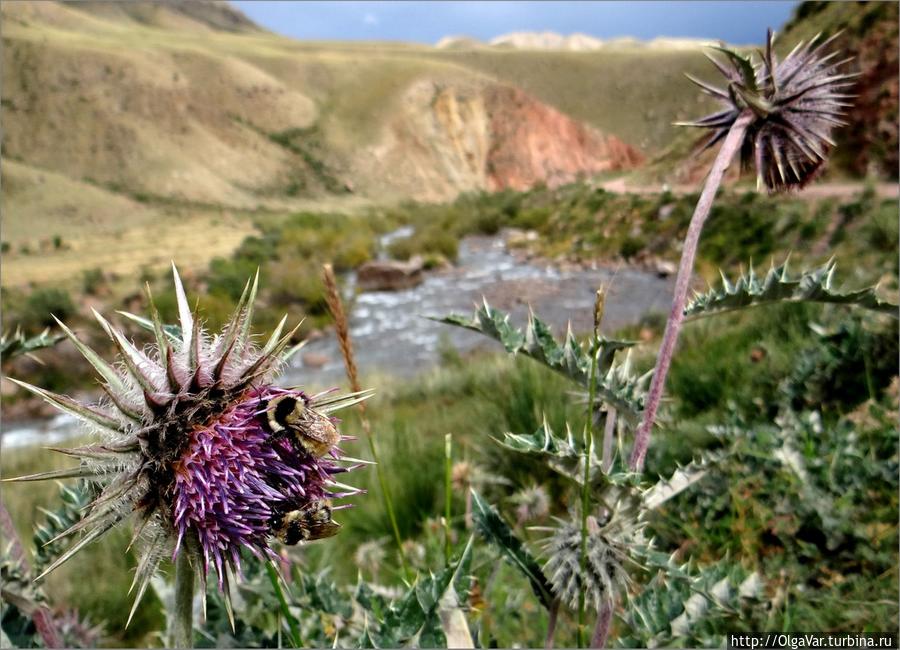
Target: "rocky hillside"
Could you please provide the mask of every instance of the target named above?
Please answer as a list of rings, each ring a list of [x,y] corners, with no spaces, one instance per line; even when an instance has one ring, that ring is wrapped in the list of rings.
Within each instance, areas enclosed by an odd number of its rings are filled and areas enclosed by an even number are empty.
[[[699,52],[679,52],[674,65],[659,65],[640,85],[630,86],[627,77],[638,56],[619,51],[554,53],[447,51],[402,44],[304,44],[265,32],[227,5],[218,3],[4,2],[3,6],[3,151],[17,165],[5,173],[44,172],[145,203],[174,202],[252,209],[260,206],[281,209],[296,200],[354,194],[377,200],[394,197],[445,199],[465,190],[561,183],[595,172],[631,168],[664,140],[671,120],[691,113],[697,102],[688,91],[686,108],[674,101],[651,101],[684,86],[675,65],[702,66]],[[648,130],[639,123],[647,120],[663,126]]]
[[[45,2],[8,1],[0,3],[2,30],[2,119],[4,244],[8,257],[3,283],[69,276],[87,259],[123,272],[166,261],[146,240],[164,241],[198,264],[227,253],[252,227],[251,213],[295,211],[306,208],[351,210],[361,205],[409,199],[447,200],[461,192],[562,184],[581,177],[639,168],[669,180],[688,182],[704,170],[695,160],[684,173],[691,135],[671,124],[708,113],[711,102],[682,77],[685,72],[711,80],[717,75],[696,43],[662,40],[642,45],[620,41],[589,42],[583,38],[512,34],[493,45],[450,38],[443,48],[397,43],[302,43],[262,30],[230,6],[213,1]],[[862,93],[851,127],[843,130],[838,162],[855,174],[869,169],[896,170],[897,112],[896,47],[882,47],[883,42],[896,42],[896,4],[802,6],[782,42],[803,38],[810,29],[848,27],[846,45],[859,54]],[[115,260],[102,236],[119,236]]]
[[[490,82],[444,84],[422,79],[408,88],[404,94],[398,114],[390,120],[387,138],[367,153],[360,166],[379,168],[383,172],[377,181],[396,187],[406,187],[410,193],[426,199],[438,199],[448,194],[475,190],[526,189],[540,182],[553,187],[599,172],[633,169],[644,160],[638,150],[613,136],[604,134],[539,101],[516,87]]]

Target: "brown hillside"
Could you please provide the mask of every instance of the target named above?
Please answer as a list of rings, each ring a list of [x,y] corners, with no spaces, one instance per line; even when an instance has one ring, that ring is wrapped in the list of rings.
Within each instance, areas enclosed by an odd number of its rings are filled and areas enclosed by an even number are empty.
[[[4,2],[3,11],[3,149],[8,158],[145,201],[172,201],[250,209],[260,206],[282,209],[296,199],[353,193],[372,198],[447,199],[462,191],[566,182],[580,175],[632,166],[641,156],[626,144],[505,83],[459,65],[417,55],[417,46],[366,44],[324,47],[293,41],[254,29],[251,23],[221,3]]]
[[[238,33],[259,32],[263,30],[241,12],[224,1],[216,0],[144,0],[140,2],[116,0],[70,0],[66,5],[75,10],[108,18],[131,21],[139,24],[168,29],[185,29],[189,30],[206,29]]]

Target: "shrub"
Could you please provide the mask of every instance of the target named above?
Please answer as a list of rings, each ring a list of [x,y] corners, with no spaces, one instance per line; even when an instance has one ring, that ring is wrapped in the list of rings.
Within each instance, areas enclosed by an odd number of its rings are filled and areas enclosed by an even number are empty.
[[[101,289],[105,285],[106,281],[103,271],[99,268],[93,268],[83,272],[82,276],[83,282],[83,289],[86,294],[97,296]]]
[[[391,258],[399,260],[407,260],[411,258],[415,250],[415,244],[411,236],[392,241],[388,247],[387,251]]]
[[[327,310],[324,288],[321,279],[321,271],[319,266],[314,263],[285,260],[270,265],[267,281],[273,306],[288,306],[294,303],[300,303],[308,314],[324,314]]]
[[[27,327],[40,328],[54,326],[55,322],[51,316],[51,314],[62,320],[69,318],[77,311],[70,295],[66,290],[59,288],[41,288],[32,292],[26,299],[22,316],[23,326]]]
[[[647,245],[647,241],[640,237],[628,236],[621,243],[619,251],[622,257],[629,259],[633,257],[643,250]]]

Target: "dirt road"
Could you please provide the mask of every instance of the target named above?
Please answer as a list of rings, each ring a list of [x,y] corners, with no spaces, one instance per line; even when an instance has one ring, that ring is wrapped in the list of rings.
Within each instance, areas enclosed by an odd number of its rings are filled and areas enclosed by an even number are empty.
[[[807,198],[849,198],[862,192],[866,186],[864,183],[853,182],[845,183],[821,183],[811,185],[800,192],[800,196]],[[664,185],[636,185],[628,184],[625,178],[619,178],[599,184],[605,190],[617,193],[654,194],[664,192]],[[878,197],[888,199],[895,199],[900,198],[900,184],[894,183],[879,183],[875,185],[875,190]],[[681,195],[700,191],[701,185],[676,185],[667,187],[670,192]],[[753,190],[752,186],[738,186],[747,190]]]

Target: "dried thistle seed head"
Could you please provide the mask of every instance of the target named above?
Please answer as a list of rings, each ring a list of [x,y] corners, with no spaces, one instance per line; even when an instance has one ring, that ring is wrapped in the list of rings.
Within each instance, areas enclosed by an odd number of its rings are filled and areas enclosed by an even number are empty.
[[[525,522],[539,520],[543,519],[548,516],[550,508],[550,502],[549,497],[545,489],[539,485],[535,485],[522,489],[511,497],[512,502],[516,505],[516,511],[519,522]]]
[[[580,517],[574,516],[568,521],[559,521],[560,525],[543,542],[545,554],[548,558],[544,570],[549,579],[554,592],[562,601],[574,609],[578,606],[579,593],[584,592],[586,603],[599,610],[602,605],[613,601],[618,591],[626,585],[628,578],[624,563],[628,560],[627,550],[630,539],[620,526],[608,524],[601,527],[596,518],[592,515],[588,517],[587,560],[585,572],[581,571],[581,548],[582,534]]]
[[[464,491],[468,490],[471,480],[473,472],[473,467],[468,461],[460,461],[453,464],[451,471],[451,480],[454,491]]]
[[[340,526],[332,520],[333,502],[359,492],[334,481],[335,475],[353,468],[342,464],[338,433],[329,413],[367,397],[364,392],[342,397],[328,392],[316,395],[274,385],[283,353],[294,332],[282,336],[284,319],[260,349],[249,334],[257,281],[249,282],[231,320],[219,335],[209,337],[191,312],[180,279],[173,267],[180,322],[178,334],[162,326],[151,301],[152,321],[141,321],[154,330],[156,345],[140,350],[99,314],[94,314],[118,349],[121,361],[115,368],[78,340],[64,324],[59,325],[102,378],[106,398],[98,404],[85,405],[22,382],[16,382],[89,425],[103,441],[81,448],[56,450],[81,459],[78,468],[23,477],[19,481],[86,476],[102,485],[84,517],[58,537],[82,531],[86,534],[48,568],[41,577],[72,557],[76,552],[131,515],[137,517],[134,541],[143,549],[132,589],[136,589],[135,608],[163,556],[189,553],[204,582],[211,564],[216,571],[219,586],[229,598],[228,584],[240,567],[240,553],[245,548],[259,558],[277,558],[269,543],[275,537],[291,543],[332,536]],[[315,413],[315,423],[328,422],[330,436],[313,436],[316,445],[303,444],[307,413]],[[299,416],[296,408],[280,419],[270,412],[280,404],[304,404]]]
[[[372,575],[376,574],[384,564],[386,557],[385,545],[388,541],[384,538],[380,538],[364,542],[358,546],[354,554],[354,562],[358,568]]]
[[[687,75],[701,89],[725,105],[724,109],[693,122],[678,124],[709,129],[713,132],[701,145],[701,152],[723,139],[740,114],[752,114],[753,118],[742,144],[741,157],[744,166],[755,165],[758,186],[766,185],[770,193],[801,188],[820,172],[834,143],[830,135],[834,127],[846,124],[841,118],[851,96],[844,91],[854,83],[849,79],[858,75],[840,73],[839,68],[851,59],[836,60],[838,52],[824,53],[838,33],[816,45],[819,36],[798,45],[780,62],[773,50],[774,34],[769,29],[765,52],[759,52],[757,61],[722,47],[716,48],[727,57],[727,65],[708,57],[728,81],[727,88],[718,88]]]

